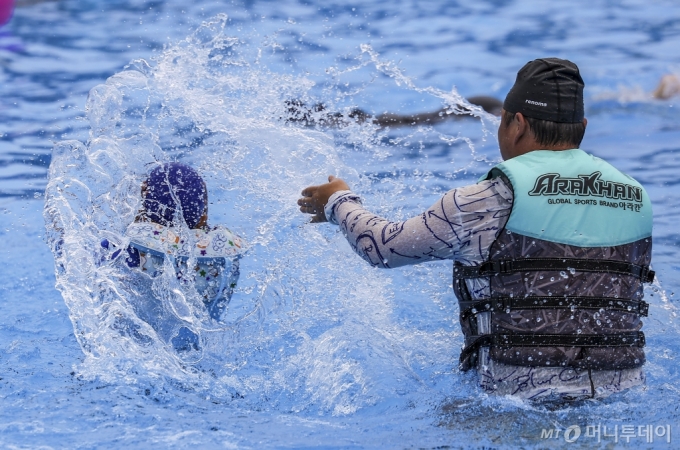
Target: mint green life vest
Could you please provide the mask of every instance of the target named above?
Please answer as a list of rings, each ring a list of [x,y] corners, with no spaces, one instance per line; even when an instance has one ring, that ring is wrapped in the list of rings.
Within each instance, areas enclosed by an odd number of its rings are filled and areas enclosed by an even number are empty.
[[[497,176],[500,171],[512,184],[514,195],[513,209],[505,229],[521,234],[553,242],[584,247],[602,247],[626,244],[652,235],[652,213],[651,202],[643,187],[635,180],[619,171],[608,163],[579,149],[561,151],[539,150],[516,157],[497,165],[485,178]]]
[[[641,185],[606,162],[579,149],[561,151],[537,150],[496,165],[483,179],[502,178],[512,186],[514,200],[510,216],[489,250],[488,260],[477,266],[464,266],[459,262],[454,263],[454,289],[460,305],[460,323],[465,336],[465,347],[461,354],[461,369],[466,370],[473,366],[479,348],[487,347],[492,360],[508,365],[579,368],[583,369],[612,370],[639,367],[645,360],[641,317],[648,314],[648,305],[643,299],[642,283],[654,281],[654,273],[650,268],[652,241],[652,212],[650,199]],[[480,332],[476,315],[490,311],[490,330]],[[489,291],[468,289],[467,281],[488,279]]]

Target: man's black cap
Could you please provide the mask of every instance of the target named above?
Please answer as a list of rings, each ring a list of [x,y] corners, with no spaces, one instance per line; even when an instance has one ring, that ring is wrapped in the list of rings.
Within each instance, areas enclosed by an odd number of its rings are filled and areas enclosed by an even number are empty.
[[[583,94],[584,83],[580,75],[578,67],[570,61],[556,58],[535,59],[528,63],[519,71],[514,85],[506,97],[503,108],[507,111],[513,113],[521,112],[524,116],[537,119],[562,123],[580,123],[584,117]]]

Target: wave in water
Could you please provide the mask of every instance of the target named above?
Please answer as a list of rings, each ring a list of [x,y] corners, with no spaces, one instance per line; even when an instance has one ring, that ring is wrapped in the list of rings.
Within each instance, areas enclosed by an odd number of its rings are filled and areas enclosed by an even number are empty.
[[[415,182],[417,201],[424,201],[433,173],[425,172],[362,175],[350,166],[380,164],[405,143],[429,141],[445,147],[458,143],[466,149],[449,172],[465,172],[478,162],[488,165],[489,156],[477,152],[472,138],[424,127],[395,134],[368,121],[353,121],[348,103],[353,94],[346,89],[343,77],[368,68],[406,89],[437,97],[456,114],[467,108],[483,120],[474,124],[483,141],[489,133],[485,125],[495,119],[466,103],[457,93],[418,88],[393,65],[382,61],[370,47],[363,47],[353,66],[329,69],[329,83],[321,89],[305,78],[268,71],[265,45],[255,46],[225,31],[226,16],[204,23],[188,39],[169,47],[149,63],[139,59],[91,91],[86,106],[91,129],[88,142],[68,141],[58,143],[53,150],[44,215],[56,266],[57,285],[66,303],[86,361],[77,369],[81,377],[135,383],[166,383],[228,399],[296,411],[310,409],[345,415],[385,399],[403,398],[403,406],[424,393],[426,398],[448,383],[455,364],[451,349],[460,347],[460,332],[452,326],[456,308],[442,300],[450,267],[437,266],[408,269],[395,276],[368,267],[353,254],[341,235],[330,227],[309,225],[295,206],[301,187],[322,182],[328,174],[340,175],[361,191],[375,192],[380,207],[400,216],[401,195]],[[103,239],[126,243],[125,229],[134,219],[140,204],[140,186],[151,163],[179,160],[192,165],[205,177],[209,190],[211,224],[223,223],[246,238],[251,249],[241,262],[241,279],[222,322],[211,321],[202,311],[195,294],[178,285],[169,272],[146,290],[130,280],[129,271],[120,264],[110,263],[100,243]],[[202,351],[190,358],[182,357],[136,314],[132,305],[140,295],[155,295],[172,311],[182,310],[203,339]],[[321,95],[325,110],[306,110],[321,125],[331,110],[346,126],[336,131],[289,122],[291,101],[313,105]],[[427,299],[431,310],[410,326],[407,314],[418,299]]]

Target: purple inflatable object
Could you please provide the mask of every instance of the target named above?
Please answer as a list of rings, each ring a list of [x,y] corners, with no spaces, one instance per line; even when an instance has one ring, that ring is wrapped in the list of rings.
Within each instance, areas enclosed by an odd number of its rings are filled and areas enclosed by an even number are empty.
[[[14,0],[0,0],[0,27],[8,22],[9,22],[12,16],[14,7]]]

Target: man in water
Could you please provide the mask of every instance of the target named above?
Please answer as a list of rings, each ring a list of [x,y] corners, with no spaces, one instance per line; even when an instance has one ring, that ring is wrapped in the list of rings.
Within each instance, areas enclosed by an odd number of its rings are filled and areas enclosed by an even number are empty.
[[[454,261],[453,286],[460,308],[459,320],[466,339],[460,357],[461,370],[478,369],[480,385],[486,392],[532,399],[575,399],[601,397],[644,383],[644,342],[641,317],[647,315],[648,304],[643,301],[642,283],[653,281],[654,273],[650,270],[652,215],[649,197],[639,184],[604,161],[578,149],[587,126],[583,104],[583,82],[576,64],[555,57],[530,61],[519,72],[515,83],[505,100],[497,137],[503,162],[493,168],[476,184],[450,190],[424,213],[403,222],[390,222],[363,209],[360,199],[343,180],[330,176],[329,183],[304,189],[298,203],[302,212],[313,215],[312,222],[329,222],[339,225],[353,249],[371,265],[384,268],[448,259]]]

